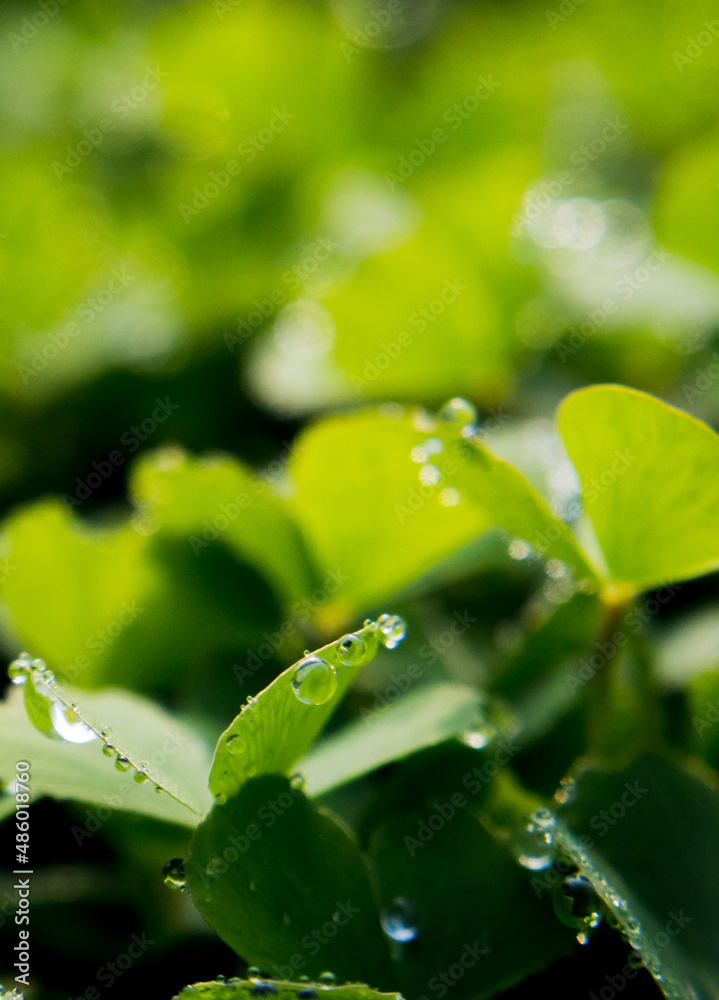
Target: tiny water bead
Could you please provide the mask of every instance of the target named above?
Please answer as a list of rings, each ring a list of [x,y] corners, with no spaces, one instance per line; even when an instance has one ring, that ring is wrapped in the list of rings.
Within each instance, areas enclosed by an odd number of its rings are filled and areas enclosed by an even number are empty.
[[[225,745],[227,750],[232,754],[241,754],[245,749],[245,740],[238,734],[231,734],[226,738]]]
[[[411,903],[404,897],[399,896],[393,899],[389,906],[383,909],[380,914],[381,925],[385,934],[393,940],[399,942],[407,942],[415,939],[419,932],[419,927],[416,913]]]
[[[290,785],[292,789],[297,790],[302,790],[305,785],[305,779],[303,775],[299,773],[296,773],[291,776],[290,781]]]
[[[250,991],[252,995],[256,996],[269,995],[273,995],[278,993],[277,987],[270,983],[266,982],[262,982],[254,984]]]
[[[186,883],[184,864],[182,859],[176,858],[167,862],[163,869],[163,877],[165,884],[174,889],[179,890],[184,890]]]
[[[258,967],[252,966],[247,968],[246,974],[248,979],[259,978],[262,974],[261,969]]]
[[[119,771],[123,772],[127,772],[130,767],[130,763],[128,759],[124,756],[118,755],[115,761],[115,768]]]
[[[292,680],[292,687],[296,697],[305,704],[315,706],[325,704],[335,693],[337,689],[337,677],[335,669],[328,661],[316,656],[308,656],[299,662],[294,672]]]
[[[148,781],[148,776],[145,772],[141,770],[137,770],[133,776],[135,782],[139,784],[143,784]]]
[[[337,978],[335,974],[330,971],[325,971],[320,974],[318,981],[323,984],[332,986],[337,983]]]
[[[337,654],[338,658],[343,665],[351,666],[361,664],[367,653],[367,647],[363,638],[353,633],[345,635],[338,643],[337,648]]]
[[[402,642],[406,635],[407,627],[403,618],[398,615],[383,614],[377,620],[377,624],[380,630],[380,640],[387,649],[394,649]]]
[[[472,749],[482,749],[488,746],[497,734],[497,729],[488,722],[480,724],[465,732],[460,737],[460,741],[466,746]]]
[[[575,801],[577,793],[577,784],[575,780],[571,778],[565,778],[560,781],[560,785],[554,795],[554,801],[561,805],[568,805]]]
[[[444,404],[439,413],[440,419],[463,427],[469,425],[476,425],[478,421],[478,414],[476,409],[473,404],[464,398],[460,397],[454,397]]]
[[[531,822],[515,831],[512,840],[512,847],[515,858],[523,867],[535,871],[542,870],[551,866],[554,860],[553,839],[549,830],[543,829],[534,822]]]
[[[31,659],[30,654],[26,652],[22,652],[8,667],[8,675],[13,684],[19,685],[24,684],[31,669]]]
[[[76,744],[88,743],[98,738],[98,734],[78,717],[73,708],[65,706],[58,700],[54,700],[50,707],[50,719],[55,733],[64,741]]]

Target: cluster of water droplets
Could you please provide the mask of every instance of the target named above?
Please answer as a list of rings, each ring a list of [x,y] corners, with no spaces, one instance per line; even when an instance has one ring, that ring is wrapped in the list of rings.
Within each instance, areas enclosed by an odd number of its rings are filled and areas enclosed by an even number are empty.
[[[410,460],[420,466],[418,474],[419,481],[422,486],[441,486],[444,476],[437,457],[444,451],[444,443],[436,434],[439,423],[448,423],[460,428],[460,435],[471,440],[477,433],[478,412],[471,402],[461,397],[455,397],[443,405],[436,417],[423,410],[416,410],[411,421],[416,431],[430,435],[421,443],[413,447],[410,452]],[[461,494],[455,487],[445,486],[439,491],[438,499],[442,506],[451,507],[457,506],[461,501]]]
[[[55,676],[42,659],[32,658],[29,653],[23,652],[9,665],[8,675],[14,685],[32,684],[37,695],[49,701],[49,717],[52,727],[52,736],[68,743],[77,744],[89,743],[98,739],[102,741],[102,751],[105,756],[115,759],[115,768],[121,772],[134,771],[133,778],[139,784],[145,784],[149,779],[144,764],[136,765],[125,756],[116,750],[110,741],[110,731],[106,728],[98,730],[81,718],[79,704],[75,702],[68,703],[57,685]],[[154,786],[157,793],[162,793],[162,788],[159,784]]]
[[[294,995],[300,1000],[315,1000],[321,993],[339,985],[347,987],[352,986],[367,988],[367,984],[363,982],[348,982],[340,984],[335,974],[330,971],[323,971],[316,980],[312,980],[308,975],[302,975],[293,983],[282,980],[273,981],[271,977],[264,975],[259,967],[249,966],[246,971],[244,980],[234,976],[228,980],[222,974],[216,977],[215,982],[235,987],[250,985],[249,994],[253,996],[272,996],[280,994],[280,988],[284,995],[288,995],[293,986],[296,991]],[[185,988],[182,995],[191,995],[198,992],[193,986]]]
[[[303,704],[314,706],[322,705],[329,701],[337,691],[338,681],[337,669],[330,660],[308,651],[295,667],[292,676],[292,688],[295,695]],[[368,661],[372,654],[369,643],[363,635],[356,633],[349,633],[341,638],[335,645],[335,657],[342,666],[358,666]],[[399,615],[382,614],[375,623],[369,620],[364,623],[365,629],[376,632],[380,642],[388,649],[395,649],[406,635],[406,624]]]

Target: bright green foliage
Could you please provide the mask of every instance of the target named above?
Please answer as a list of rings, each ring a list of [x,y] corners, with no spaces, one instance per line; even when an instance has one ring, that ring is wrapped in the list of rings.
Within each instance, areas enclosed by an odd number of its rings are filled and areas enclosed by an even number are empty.
[[[378,627],[373,623],[355,632],[366,650],[357,665],[344,665],[338,655],[338,641],[311,654],[330,664],[336,677],[336,691],[320,704],[307,705],[298,698],[293,687],[296,665],[288,667],[263,691],[247,705],[220,736],[210,774],[210,788],[213,794],[224,799],[236,793],[249,778],[264,774],[289,774],[296,763],[308,750],[363,665],[374,657],[378,644]]]
[[[719,438],[708,426],[650,396],[618,386],[599,386],[577,391],[562,404],[558,418],[562,436],[581,479],[583,504],[595,531],[612,582],[643,590],[700,575],[719,567],[719,493],[713,486],[719,482]]]
[[[341,621],[363,607],[375,605],[412,581],[443,558],[491,528],[501,528],[551,556],[565,560],[582,579],[593,574],[566,525],[553,516],[537,493],[516,470],[491,454],[478,439],[469,440],[461,436],[460,428],[423,414],[393,409],[378,412],[370,410],[324,420],[309,429],[298,443],[289,468],[297,487],[295,511],[322,568],[342,575],[342,588],[322,617]],[[353,530],[349,533],[337,511],[353,513]],[[439,444],[440,451],[426,450],[427,440]],[[365,474],[368,467],[374,469],[371,479]],[[429,469],[433,477],[422,478]]]
[[[220,936],[250,962],[280,978],[302,972],[316,978],[328,968],[342,981],[361,978],[390,988],[393,978],[386,941],[382,934],[368,870],[350,833],[337,819],[313,806],[287,779],[271,774],[250,780],[224,805],[215,805],[193,835],[186,864],[187,886],[198,909]]]
[[[324,741],[300,761],[298,767],[304,779],[307,793],[316,796],[365,774],[383,765],[463,733],[486,733],[488,740],[495,731],[487,718],[483,700],[475,689],[457,685],[435,684],[425,686],[407,695],[399,702],[367,715]]]

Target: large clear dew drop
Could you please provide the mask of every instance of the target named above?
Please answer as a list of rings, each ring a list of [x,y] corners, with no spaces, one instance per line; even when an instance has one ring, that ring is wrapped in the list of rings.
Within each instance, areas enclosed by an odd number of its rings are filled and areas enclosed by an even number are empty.
[[[348,634],[339,640],[337,647],[337,657],[343,665],[352,666],[360,665],[364,660],[367,654],[367,647],[365,641],[361,636],[354,634]]]
[[[309,656],[300,661],[295,669],[292,680],[292,686],[295,696],[306,705],[317,706],[327,703],[337,690],[337,677],[335,669],[327,660],[314,656]]]
[[[473,426],[477,424],[478,420],[478,414],[476,409],[473,404],[464,398],[460,397],[454,397],[444,404],[440,411],[439,415],[442,420],[461,426]]]
[[[58,700],[53,700],[50,709],[50,717],[54,731],[62,739],[67,742],[77,744],[87,743],[99,738],[97,733],[83,722],[71,708],[65,706]]]
[[[512,847],[514,855],[519,864],[528,869],[534,871],[542,870],[551,866],[554,860],[553,838],[549,830],[542,828],[535,823],[530,823],[516,830],[512,839]]]

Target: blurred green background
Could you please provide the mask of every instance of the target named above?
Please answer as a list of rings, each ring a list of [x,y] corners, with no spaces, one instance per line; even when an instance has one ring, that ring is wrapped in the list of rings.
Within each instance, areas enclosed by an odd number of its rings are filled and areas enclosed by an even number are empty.
[[[613,380],[651,392],[719,426],[719,17],[711,2],[462,2],[458,0],[204,0],[174,3],[40,0],[5,4],[0,12],[0,148],[0,508],[10,519],[1,538],[2,649],[9,660],[24,642],[77,684],[121,684],[160,696],[214,735],[240,704],[308,645],[376,607],[311,602],[319,581],[300,555],[284,573],[285,553],[298,543],[273,521],[272,497],[292,494],[283,468],[301,428],[322,414],[378,403],[414,403],[436,410],[449,396],[464,395],[477,406],[488,438],[536,479],[548,474],[556,513],[571,521],[571,482],[548,423],[559,400],[577,385]],[[193,979],[233,971],[236,961],[161,884],[145,890],[151,872],[184,846],[178,832],[116,817],[83,853],[81,869],[64,808],[44,802],[47,830],[46,930],[36,938],[51,1000],[92,981],[93,970],[139,925],[154,928],[163,945],[141,974],[157,974],[163,997]],[[187,465],[176,446],[195,454],[229,452],[257,470],[253,488],[269,500],[263,532],[279,532],[275,559],[215,545],[198,560],[186,543],[217,506],[212,489],[228,503],[242,487],[222,465],[185,484],[189,514],[158,534],[153,504],[163,504],[163,478]],[[446,573],[420,587],[428,602],[407,605],[430,622],[438,608],[476,607],[485,640],[507,650],[516,639],[515,615],[536,585],[534,570],[507,557],[485,552],[479,573]],[[107,626],[113,609],[140,594],[150,610],[73,677],[72,665],[90,630]],[[300,618],[298,635],[242,679],[235,668],[285,620]],[[716,580],[684,588],[666,614],[701,603],[705,622],[716,623]],[[64,497],[19,512],[16,506],[48,496]],[[391,565],[392,525],[377,524],[385,539]],[[356,698],[373,699],[372,674]],[[456,666],[457,676],[478,680],[471,667]],[[100,532],[85,537],[70,516]]]

